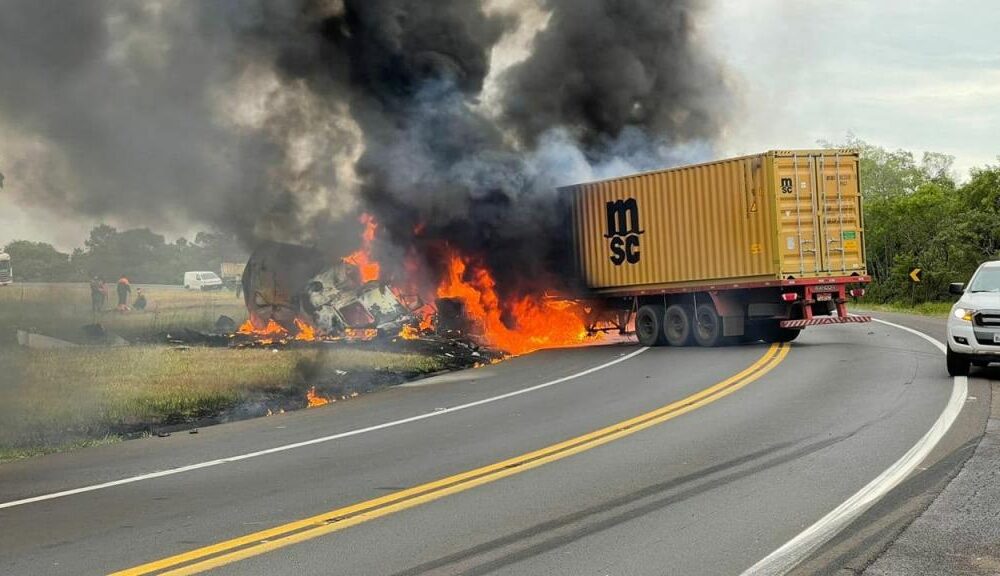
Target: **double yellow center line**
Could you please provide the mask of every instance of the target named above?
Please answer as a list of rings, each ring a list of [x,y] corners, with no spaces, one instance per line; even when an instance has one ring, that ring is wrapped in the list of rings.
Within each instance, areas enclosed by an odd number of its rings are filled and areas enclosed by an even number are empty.
[[[152,562],[114,573],[110,576],[180,576],[198,573],[338,531],[532,469],[617,440],[699,408],[728,395],[755,381],[778,365],[789,354],[790,344],[772,344],[762,357],[742,371],[714,385],[682,399],[631,419],[513,458],[366,501]]]

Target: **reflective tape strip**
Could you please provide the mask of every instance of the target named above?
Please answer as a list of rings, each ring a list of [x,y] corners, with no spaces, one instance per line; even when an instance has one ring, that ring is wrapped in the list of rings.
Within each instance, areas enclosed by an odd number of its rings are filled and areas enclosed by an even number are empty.
[[[845,317],[816,317],[811,319],[791,320],[780,321],[781,328],[803,328],[807,326],[836,324],[851,323],[866,323],[872,320],[870,316],[858,316],[853,315]]]

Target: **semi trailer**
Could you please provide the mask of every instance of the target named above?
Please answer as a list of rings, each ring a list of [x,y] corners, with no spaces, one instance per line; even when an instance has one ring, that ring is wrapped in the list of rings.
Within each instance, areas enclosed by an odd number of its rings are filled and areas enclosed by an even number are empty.
[[[869,278],[866,268],[858,151],[837,149],[833,150],[783,150],[569,186],[560,189],[571,211],[573,259],[578,278],[586,285],[589,330],[634,330],[641,345],[712,346],[741,341],[792,341],[807,326],[871,321],[869,317],[847,314],[848,297],[860,297]]]

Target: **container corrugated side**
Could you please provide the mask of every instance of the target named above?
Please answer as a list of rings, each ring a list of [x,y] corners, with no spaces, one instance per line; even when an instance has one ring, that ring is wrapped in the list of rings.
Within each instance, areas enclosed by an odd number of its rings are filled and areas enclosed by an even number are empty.
[[[578,268],[589,287],[601,291],[630,287],[652,287],[710,281],[770,280],[779,273],[776,246],[774,194],[767,177],[766,156],[758,155],[586,184],[563,188],[564,192],[572,195],[575,246]]]

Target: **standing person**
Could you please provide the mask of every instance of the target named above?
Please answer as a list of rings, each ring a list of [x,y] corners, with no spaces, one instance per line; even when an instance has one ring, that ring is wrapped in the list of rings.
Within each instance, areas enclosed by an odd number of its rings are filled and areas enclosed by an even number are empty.
[[[128,278],[122,275],[117,284],[118,305],[117,309],[122,312],[128,311],[128,299],[131,293],[131,288]]]
[[[103,310],[106,297],[104,284],[98,276],[94,276],[90,282],[90,287],[92,303],[92,312],[99,312]]]
[[[136,293],[136,298],[134,302],[134,308],[137,310],[145,310],[147,303],[146,297],[141,288],[137,288]]]

